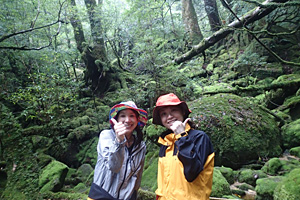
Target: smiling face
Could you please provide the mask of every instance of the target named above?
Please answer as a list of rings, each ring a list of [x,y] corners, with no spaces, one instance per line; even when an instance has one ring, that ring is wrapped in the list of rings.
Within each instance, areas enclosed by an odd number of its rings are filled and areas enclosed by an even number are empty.
[[[172,126],[175,121],[179,121],[183,122],[184,120],[184,114],[180,106],[166,106],[161,108],[160,107],[159,114],[160,118],[162,123],[166,128],[171,129],[170,127]]]
[[[126,110],[121,110],[117,115],[117,120],[118,122],[122,122],[125,125],[126,129],[126,135],[131,134],[134,130],[138,124],[138,122],[137,113],[134,111],[130,109],[124,109]]]

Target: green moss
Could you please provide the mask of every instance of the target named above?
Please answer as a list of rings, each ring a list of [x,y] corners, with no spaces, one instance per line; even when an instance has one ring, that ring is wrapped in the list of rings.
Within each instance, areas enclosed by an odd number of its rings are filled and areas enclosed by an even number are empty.
[[[223,167],[214,167],[219,170],[226,179],[229,184],[233,184],[234,182],[234,177],[233,170],[230,168],[222,166]]]
[[[51,163],[44,168],[40,176],[39,177],[39,185],[41,189],[40,190],[42,193],[48,191],[58,191],[62,187],[66,176],[68,171],[68,167],[64,164],[60,162],[56,161],[52,161]]]
[[[265,173],[272,175],[276,175],[281,168],[282,167],[282,163],[279,158],[274,158],[270,159],[267,163],[266,162],[262,169]]]
[[[296,200],[300,199],[300,192],[299,194],[300,188],[300,168],[297,168],[292,171],[279,183],[275,189],[274,194],[274,200]]]
[[[143,173],[141,185],[141,188],[147,190],[154,192],[157,188],[157,175],[158,157],[155,157],[152,161],[151,163]]]
[[[219,169],[214,168],[213,177],[213,182],[211,196],[214,197],[222,197],[224,195],[230,195],[231,193],[230,186],[226,179],[225,178],[222,174]]]
[[[296,156],[300,158],[300,146],[296,147],[295,147],[291,149],[290,150],[290,154]]]
[[[57,193],[49,191],[48,191],[44,193],[43,194],[43,199],[60,199],[77,200],[86,200],[88,196],[88,194],[76,193],[57,192]]]
[[[253,102],[246,98],[242,98],[232,94],[218,94],[211,96],[203,96],[202,98],[189,102],[189,107],[192,111],[191,115],[192,119],[196,124],[197,128],[204,131],[210,136],[216,152],[215,165],[220,166],[221,165],[235,169],[250,162],[248,161],[257,160],[261,157],[274,157],[280,155],[282,151],[280,145],[279,129],[275,120],[272,116],[259,107]]]
[[[256,180],[260,178],[264,178],[268,176],[263,172],[264,171],[258,170],[244,169],[246,170],[241,170],[240,174],[238,178],[239,182],[244,182],[249,184],[253,186],[257,185],[256,184]]]
[[[277,186],[283,179],[284,178],[280,176],[276,176],[274,177],[262,178],[257,180],[255,190],[257,194],[256,199],[259,200],[273,200],[273,197],[274,191]]]
[[[297,120],[286,125],[282,127],[282,133],[283,143],[284,147],[289,148],[287,149],[294,147],[300,146],[300,119]]]
[[[139,189],[138,191],[138,195],[137,200],[152,200],[156,199],[156,194],[154,192],[146,191],[148,190]]]

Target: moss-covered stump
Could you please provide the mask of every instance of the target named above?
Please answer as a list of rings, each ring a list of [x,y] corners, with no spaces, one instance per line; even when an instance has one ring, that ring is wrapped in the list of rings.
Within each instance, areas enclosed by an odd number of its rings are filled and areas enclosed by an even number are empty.
[[[281,176],[273,176],[275,177],[270,177],[258,179],[256,182],[256,185],[255,190],[257,194],[256,199],[257,200],[273,200],[273,197],[274,191],[277,186],[283,179],[283,177]]]
[[[277,123],[273,117],[254,103],[247,99],[231,94],[218,94],[211,96],[206,96],[188,103],[189,107],[192,111],[191,115],[192,119],[200,129],[206,132],[211,138],[216,154],[215,161],[215,165],[220,166],[224,166],[237,169],[244,165],[257,161],[261,157],[275,157],[280,155],[282,151],[280,147],[280,132]]]
[[[48,191],[56,192],[60,190],[63,187],[65,178],[67,174],[68,170],[68,166],[60,162],[56,161],[53,161],[45,167],[42,171],[39,177],[39,187],[41,188],[40,191],[42,193]]]
[[[277,186],[274,192],[274,200],[299,200],[300,198],[300,168],[298,168],[291,171]]]
[[[297,120],[292,122],[288,124],[283,126],[282,128],[282,132],[283,144],[285,148],[290,149],[290,148],[300,146],[300,119]]]
[[[214,168],[213,177],[213,184],[212,188],[211,197],[223,197],[225,195],[230,195],[231,193],[230,186],[226,179],[225,178],[222,174],[219,169]]]

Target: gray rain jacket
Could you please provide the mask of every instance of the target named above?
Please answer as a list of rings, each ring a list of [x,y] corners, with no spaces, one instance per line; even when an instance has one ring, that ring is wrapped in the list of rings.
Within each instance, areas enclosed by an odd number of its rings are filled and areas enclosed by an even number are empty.
[[[111,199],[125,199],[123,200],[133,199],[133,194],[136,195],[138,190],[140,186],[142,175],[146,150],[146,144],[142,141],[139,146],[135,144],[130,155],[126,145],[125,147],[126,138],[124,142],[120,143],[117,141],[115,133],[112,128],[109,130],[103,130],[100,134],[97,148],[98,156],[97,163],[95,167],[93,184],[94,184],[100,187],[100,193],[107,193],[103,196],[108,195],[108,194],[114,198]],[[90,191],[89,197],[93,199],[97,199],[97,194],[94,198],[91,194],[96,192],[94,191]],[[92,186],[91,190],[94,190]],[[96,193],[99,193],[99,189],[98,191]]]

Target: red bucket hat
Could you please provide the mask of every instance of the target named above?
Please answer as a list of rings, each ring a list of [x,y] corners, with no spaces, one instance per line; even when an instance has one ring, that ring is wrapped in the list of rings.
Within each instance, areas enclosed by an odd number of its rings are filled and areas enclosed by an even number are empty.
[[[153,111],[153,124],[162,125],[161,120],[159,114],[159,110],[161,107],[168,106],[177,106],[177,105],[181,106],[185,114],[184,119],[186,119],[191,112],[188,107],[186,103],[187,102],[182,101],[173,93],[168,93],[170,94],[163,95],[158,98],[156,102],[156,106]]]

